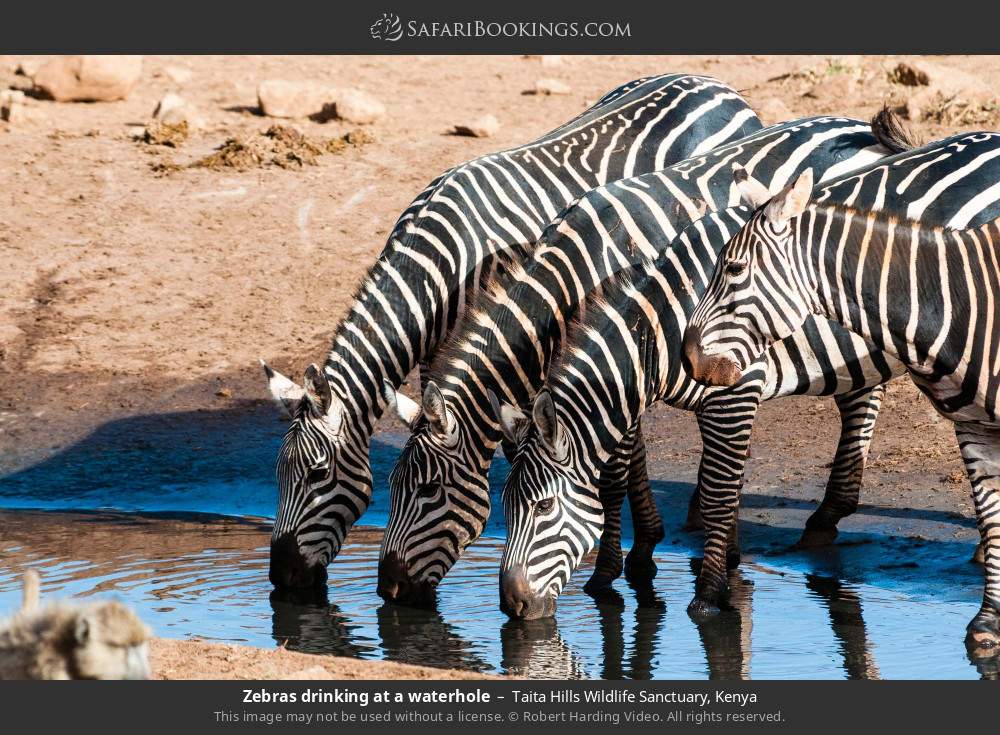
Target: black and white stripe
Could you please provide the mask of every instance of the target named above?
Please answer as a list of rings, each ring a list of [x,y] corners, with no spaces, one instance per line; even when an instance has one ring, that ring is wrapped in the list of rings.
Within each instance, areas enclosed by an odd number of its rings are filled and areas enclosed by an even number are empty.
[[[400,217],[383,251],[360,288],[350,312],[338,328],[323,368],[311,367],[302,388],[268,368],[272,392],[293,420],[277,460],[278,504],[272,539],[271,580],[279,586],[309,586],[325,579],[325,567],[338,552],[350,526],[363,514],[371,498],[370,437],[384,407],[383,384],[398,387],[414,367],[429,358],[499,259],[515,256],[537,239],[546,223],[574,198],[602,182],[663,166],[759,128],[760,123],[739,94],[719,81],[705,77],[675,74],[637,80],[612,91],[582,115],[529,145],[479,158],[454,168],[432,182]]]
[[[847,179],[813,189],[807,174],[762,206],[724,249],[711,283],[688,328],[695,378],[712,379],[698,365],[719,364],[713,375],[734,376],[745,370],[761,351],[814,314],[829,318],[897,357],[941,414],[955,422],[957,438],[970,480],[984,552],[986,584],[982,608],[970,624],[968,640],[973,647],[1000,645],[1000,446],[997,395],[1000,385],[1000,336],[995,321],[1000,286],[1000,133],[959,135],[891,158]]]
[[[503,495],[508,534],[501,575],[521,580],[518,591],[502,588],[501,606],[510,614],[526,618],[552,614],[557,596],[602,531],[605,505],[598,491],[603,467],[649,406],[658,401],[697,413],[704,447],[698,478],[705,529],[705,553],[697,585],[699,599],[714,604],[726,585],[726,568],[738,562],[735,516],[736,505],[755,414],[761,400],[795,394],[836,395],[844,426],[824,502],[810,519],[802,539],[807,543],[829,542],[836,533],[836,522],[855,508],[866,456],[885,381],[904,372],[901,365],[845,330],[825,320],[810,319],[799,332],[773,346],[761,363],[730,388],[709,390],[692,379],[683,367],[683,335],[686,324],[708,282],[719,252],[752,212],[741,206],[709,215],[690,226],[661,257],[626,269],[587,305],[585,316],[563,347],[564,354],[533,403],[531,424],[524,433]]]
[[[656,172],[607,184],[584,195],[549,225],[529,261],[508,277],[509,288],[495,288],[455,333],[439,360],[422,409],[431,419],[417,426],[391,477],[392,512],[382,551],[394,554],[411,586],[435,586],[467,546],[481,533],[490,509],[487,472],[502,434],[490,404],[489,391],[513,406],[529,406],[563,340],[566,322],[586,294],[603,280],[632,263],[661,253],[685,226],[703,214],[739,202],[730,171],[734,163],[744,166],[777,190],[807,165],[835,176],[885,155],[888,151],[877,143],[868,123],[824,116],[778,125]],[[629,559],[647,574],[651,573],[649,556],[660,532],[657,523],[638,535]],[[615,554],[609,553],[606,568],[598,564],[599,581],[609,581],[619,574]],[[645,483],[645,469],[632,461],[628,470],[640,486]],[[711,266],[699,276],[706,281]]]

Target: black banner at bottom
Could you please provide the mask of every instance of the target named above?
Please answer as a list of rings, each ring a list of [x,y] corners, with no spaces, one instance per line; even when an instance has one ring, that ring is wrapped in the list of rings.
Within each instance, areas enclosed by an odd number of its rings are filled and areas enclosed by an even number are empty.
[[[442,732],[520,728],[605,733],[610,726],[645,732],[669,730],[704,733],[741,731],[844,732],[844,728],[862,724],[870,731],[882,725],[931,731],[963,725],[995,726],[993,709],[985,704],[996,696],[996,684],[985,682],[604,682],[510,681],[124,682],[11,682],[0,684],[6,732],[51,731],[95,724],[105,733],[181,733],[322,730],[342,732]]]

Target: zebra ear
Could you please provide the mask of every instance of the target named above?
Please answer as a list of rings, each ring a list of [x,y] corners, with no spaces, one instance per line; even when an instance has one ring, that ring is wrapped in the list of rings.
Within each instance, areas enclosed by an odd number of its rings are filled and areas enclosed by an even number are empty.
[[[519,440],[519,430],[523,424],[527,420],[527,416],[518,408],[508,403],[500,401],[493,391],[488,389],[486,393],[495,419],[498,423],[504,437],[512,443],[517,444]]]
[[[334,399],[331,386],[323,371],[313,363],[306,368],[304,379],[305,394],[308,399],[321,415],[329,415],[334,405]]]
[[[395,411],[401,421],[412,430],[422,414],[420,405],[396,389],[388,380],[383,380],[383,396],[387,404],[387,409]]]
[[[786,187],[769,202],[765,210],[765,215],[772,224],[779,226],[802,214],[809,201],[813,186],[813,173],[811,168],[806,168],[792,184]]]
[[[535,398],[532,411],[532,418],[542,440],[555,457],[559,451],[561,428],[556,413],[554,403],[548,390],[543,389]]]
[[[733,163],[733,170],[734,182],[741,196],[742,202],[755,211],[772,199],[769,190],[760,182],[754,178],[738,163]]]
[[[434,381],[428,381],[423,396],[423,413],[433,430],[440,436],[448,436],[452,423],[445,398]]]
[[[292,418],[305,392],[303,388],[273,369],[261,359],[259,361],[265,373],[268,383],[269,392],[285,418]]]

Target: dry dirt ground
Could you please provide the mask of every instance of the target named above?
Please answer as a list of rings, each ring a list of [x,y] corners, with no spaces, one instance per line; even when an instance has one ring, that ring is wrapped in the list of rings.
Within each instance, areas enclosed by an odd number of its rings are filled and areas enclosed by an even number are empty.
[[[24,120],[0,124],[0,469],[7,472],[58,450],[110,419],[146,413],[231,407],[265,398],[258,356],[297,377],[308,362],[320,360],[356,286],[380,249],[397,216],[426,183],[446,168],[479,155],[529,141],[578,113],[604,92],[635,77],[671,71],[711,73],[741,90],[766,122],[826,112],[868,118],[886,101],[902,102],[914,90],[889,80],[898,57],[566,57],[554,68],[529,57],[146,57],[142,81],[126,102],[69,104],[29,99]],[[273,123],[256,112],[256,85],[267,78],[314,80],[337,87],[359,87],[384,101],[389,114],[369,129],[376,142],[320,157],[314,166],[246,170],[169,169],[208,154],[231,136],[263,131]],[[863,501],[880,507],[933,509],[965,521],[940,532],[972,540],[971,506],[950,428],[905,380],[893,384],[877,429]],[[763,406],[745,491],[771,500],[747,503],[744,513],[766,522],[786,498],[817,498],[834,448],[839,423],[831,400],[791,399]],[[693,481],[699,444],[690,415],[658,408],[647,422],[653,475]],[[158,99],[176,91],[197,108],[207,123],[178,149],[135,141],[134,130],[149,121]],[[964,130],[996,128],[996,107],[988,102],[971,113],[910,123],[924,140]],[[986,88],[1000,89],[1000,57],[949,57],[926,60],[950,74],[971,76]],[[494,113],[503,127],[492,139],[449,136],[451,126]],[[307,136],[333,139],[358,127],[334,120],[326,123],[295,121]],[[570,84],[570,95],[525,95],[544,76]],[[0,89],[24,82],[14,72],[21,58],[0,57]],[[191,79],[179,85],[166,74],[168,66],[190,69]],[[890,531],[907,532],[896,520]]]
[[[280,648],[272,650],[198,641],[155,639],[150,643],[150,664],[155,679],[247,679],[320,680],[324,679],[351,680],[396,679],[419,680],[462,680],[499,678],[468,671],[435,668],[383,661],[368,661],[337,656],[304,654]]]

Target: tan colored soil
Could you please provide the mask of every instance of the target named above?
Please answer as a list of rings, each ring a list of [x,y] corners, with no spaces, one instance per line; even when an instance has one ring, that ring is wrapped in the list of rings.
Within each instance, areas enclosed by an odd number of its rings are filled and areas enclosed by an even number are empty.
[[[312,680],[331,679],[362,680],[477,680],[499,678],[473,672],[419,666],[383,661],[369,661],[343,657],[310,655],[282,649],[264,649],[217,643],[163,639],[153,639],[150,645],[150,663],[155,679],[294,679]]]

